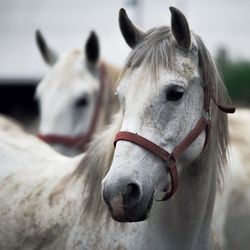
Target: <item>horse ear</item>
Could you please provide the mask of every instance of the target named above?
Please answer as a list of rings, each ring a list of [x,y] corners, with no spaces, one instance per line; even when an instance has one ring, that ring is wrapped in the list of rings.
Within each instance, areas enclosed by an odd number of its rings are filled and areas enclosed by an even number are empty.
[[[173,7],[170,7],[171,17],[171,30],[174,37],[179,46],[185,49],[190,49],[191,43],[191,36],[189,26],[187,21],[186,18],[182,12],[177,9]]]
[[[138,27],[134,25],[128,17],[125,10],[122,7],[119,12],[119,24],[121,32],[125,40],[130,47],[133,48],[141,41],[144,35],[144,32]]]
[[[35,35],[36,42],[39,50],[44,60],[47,64],[51,65],[55,64],[58,58],[57,53],[50,48],[47,44],[40,30],[36,30]]]
[[[92,30],[88,38],[86,43],[85,48],[86,57],[89,63],[93,65],[95,65],[97,62],[99,58],[100,50],[99,45],[99,41],[97,36],[95,32],[93,31]]]

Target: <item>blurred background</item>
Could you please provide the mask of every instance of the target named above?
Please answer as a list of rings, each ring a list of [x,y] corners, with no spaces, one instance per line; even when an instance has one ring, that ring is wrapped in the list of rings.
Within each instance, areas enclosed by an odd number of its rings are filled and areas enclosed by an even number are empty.
[[[192,29],[202,37],[218,64],[234,104],[239,106],[250,106],[250,35],[249,31],[250,17],[250,0],[212,0],[208,1],[202,0],[108,0],[103,1],[97,0],[76,0],[72,1],[66,0],[27,0],[23,1],[5,0],[0,0],[0,112],[14,117],[29,126],[31,121],[35,121],[38,114],[37,104],[34,99],[34,91],[36,86],[49,70],[42,59],[35,43],[34,34],[35,30],[39,28],[43,33],[49,45],[59,53],[63,53],[73,48],[83,48],[90,31],[95,30],[99,37],[101,48],[101,57],[112,63],[122,66],[130,50],[120,34],[118,23],[118,11],[122,6],[126,9],[131,19],[145,30],[155,26],[170,25],[170,13],[167,7],[172,6],[180,8],[185,14]]]

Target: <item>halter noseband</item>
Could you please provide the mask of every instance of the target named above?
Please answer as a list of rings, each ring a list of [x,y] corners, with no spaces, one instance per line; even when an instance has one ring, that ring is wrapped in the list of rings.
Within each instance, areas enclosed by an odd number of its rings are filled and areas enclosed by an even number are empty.
[[[178,173],[176,165],[177,161],[181,155],[194,141],[205,129],[206,137],[203,149],[203,151],[208,143],[211,127],[210,112],[211,90],[206,87],[204,89],[204,102],[203,115],[197,123],[196,125],[188,134],[174,149],[172,153],[167,152],[166,150],[156,144],[145,138],[137,134],[125,131],[121,131],[117,133],[114,142],[114,146],[116,146],[117,142],[122,140],[131,142],[144,148],[153,153],[164,161],[166,162],[166,167],[170,174],[171,182],[170,190],[168,186],[163,190],[167,193],[162,199],[164,201],[170,199],[176,191],[178,186]],[[235,108],[221,106],[220,104],[219,106],[213,97],[212,98],[215,104],[222,112],[231,113],[235,113]]]
[[[76,147],[82,149],[83,151],[86,145],[91,139],[96,128],[99,116],[100,116],[101,107],[104,99],[105,90],[106,84],[107,86],[106,79],[106,69],[104,63],[101,63],[99,68],[100,80],[100,89],[99,94],[97,97],[95,107],[94,114],[90,123],[89,129],[84,133],[77,136],[66,136],[55,134],[38,134],[37,137],[42,140],[48,143],[59,143],[65,145],[69,147]]]

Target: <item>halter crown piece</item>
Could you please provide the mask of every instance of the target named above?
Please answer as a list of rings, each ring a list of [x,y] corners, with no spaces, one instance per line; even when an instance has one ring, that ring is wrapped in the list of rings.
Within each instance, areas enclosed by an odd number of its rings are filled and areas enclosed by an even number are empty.
[[[97,125],[98,119],[100,115],[102,103],[103,103],[105,90],[107,84],[106,75],[106,71],[105,66],[102,62],[99,67],[100,81],[100,89],[98,97],[97,96],[95,107],[94,114],[90,123],[89,129],[84,133],[77,136],[64,136],[56,134],[38,134],[37,137],[42,140],[48,143],[59,143],[65,145],[69,147],[76,147],[84,150],[86,146],[87,143],[89,143],[92,137]]]
[[[172,153],[167,152],[166,150],[154,143],[140,135],[133,133],[125,131],[121,131],[117,133],[114,142],[115,147],[118,141],[128,141],[144,148],[153,153],[164,161],[166,162],[166,168],[170,174],[171,182],[170,189],[168,185],[163,190],[167,192],[161,201],[164,201],[170,199],[176,191],[178,186],[178,174],[176,164],[177,161],[181,155],[194,141],[205,129],[206,137],[203,149],[204,150],[208,142],[210,134],[211,129],[210,110],[210,103],[212,99],[217,107],[223,112],[228,113],[234,113],[236,108],[230,107],[225,107],[217,103],[211,93],[212,91],[208,87],[204,87],[204,102],[203,115],[197,123],[196,125],[178,145],[174,149]]]

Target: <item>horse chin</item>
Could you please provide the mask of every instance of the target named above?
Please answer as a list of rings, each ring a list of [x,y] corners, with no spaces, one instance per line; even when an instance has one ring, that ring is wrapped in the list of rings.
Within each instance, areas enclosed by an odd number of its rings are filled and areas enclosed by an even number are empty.
[[[138,222],[141,221],[142,221],[146,220],[149,216],[153,203],[153,199],[154,195],[152,193],[152,195],[147,206],[144,214],[139,218]]]
[[[148,218],[152,207],[154,194],[152,194],[145,208],[143,213],[140,212],[143,210],[139,204],[133,207],[129,208],[123,210],[123,212],[119,211],[118,213],[117,211],[115,212],[111,207],[110,209],[111,215],[114,220],[120,222],[140,222],[145,220]]]

